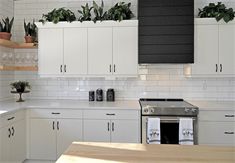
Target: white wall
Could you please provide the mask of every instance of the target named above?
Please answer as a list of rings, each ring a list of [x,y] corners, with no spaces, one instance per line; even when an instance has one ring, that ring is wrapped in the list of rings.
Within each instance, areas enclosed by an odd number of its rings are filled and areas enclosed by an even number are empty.
[[[36,72],[15,72],[15,79],[20,79],[24,80],[27,79],[32,85],[32,91],[30,94],[30,98],[61,99],[88,99],[88,91],[97,89],[98,88],[106,89],[111,87],[116,89],[116,99],[137,99],[141,97],[162,98],[179,98],[203,100],[235,100],[235,78],[185,78],[183,75],[183,65],[151,65],[149,66],[140,66],[140,74],[139,78],[125,79],[119,79],[115,81],[109,81],[101,78],[85,79],[78,78],[62,79],[55,78],[47,79],[39,78]],[[23,19],[30,20],[34,18],[37,20],[41,17],[42,13],[46,13],[57,7],[68,7],[77,13],[76,10],[79,9],[81,4],[85,4],[86,1],[90,3],[93,1],[83,0],[17,0],[15,3],[15,39],[18,41],[23,41],[24,32],[23,31]],[[37,56],[37,50],[27,50],[24,49],[20,50],[15,50],[16,59],[16,64],[31,64],[28,60],[34,60],[32,64],[36,64]],[[216,2],[213,0],[195,0],[195,16],[197,13],[197,9],[210,2]],[[221,0],[226,4],[234,8],[235,8],[235,0]],[[104,0],[105,4],[109,7],[114,4],[117,0]],[[131,0],[135,14],[137,10],[137,0]]]

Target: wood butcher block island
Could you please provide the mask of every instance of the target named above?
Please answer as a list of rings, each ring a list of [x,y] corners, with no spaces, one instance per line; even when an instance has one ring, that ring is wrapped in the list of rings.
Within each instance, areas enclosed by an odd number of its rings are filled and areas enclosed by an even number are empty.
[[[111,163],[187,163],[235,163],[235,147],[225,147],[203,146],[196,145],[198,146],[166,145],[154,145],[140,144],[104,143],[82,142],[74,142],[57,161],[56,163]]]

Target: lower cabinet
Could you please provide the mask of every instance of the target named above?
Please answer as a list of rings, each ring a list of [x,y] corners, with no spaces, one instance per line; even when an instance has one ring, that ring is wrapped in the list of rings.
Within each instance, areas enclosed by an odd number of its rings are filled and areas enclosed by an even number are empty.
[[[139,143],[140,141],[140,127],[139,112],[137,111],[110,110],[106,111],[102,110],[101,111],[97,110],[91,110],[87,111],[84,111],[84,141],[106,142],[110,142],[131,143]],[[129,120],[128,118],[129,115]]]
[[[78,119],[30,119],[30,159],[49,160],[56,160],[68,147],[73,141],[82,141],[82,120]]]
[[[235,111],[203,111],[202,108],[199,114],[199,145],[212,145],[231,146],[235,146]]]
[[[6,124],[0,131],[1,136],[0,137],[1,140],[0,141],[1,146],[0,147],[1,154],[0,155],[0,162],[23,162],[26,158],[26,123],[25,119],[18,118],[17,115],[15,115],[13,116],[12,115],[4,117]]]

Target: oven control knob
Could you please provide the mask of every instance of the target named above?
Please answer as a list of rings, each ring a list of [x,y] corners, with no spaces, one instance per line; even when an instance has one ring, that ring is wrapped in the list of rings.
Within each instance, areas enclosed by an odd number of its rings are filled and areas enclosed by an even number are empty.
[[[185,113],[187,113],[191,110],[190,109],[186,108],[184,109]]]
[[[151,113],[154,113],[154,109],[151,109]]]
[[[196,113],[197,109],[192,109],[192,112],[195,113]]]
[[[148,109],[146,107],[144,110],[145,113],[148,113]]]

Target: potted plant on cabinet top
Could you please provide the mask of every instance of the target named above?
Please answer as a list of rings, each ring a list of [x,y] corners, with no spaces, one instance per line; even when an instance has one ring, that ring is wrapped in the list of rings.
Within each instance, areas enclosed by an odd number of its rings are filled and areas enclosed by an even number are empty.
[[[25,37],[25,42],[27,43],[31,43],[35,42],[36,36],[36,25],[34,24],[34,20],[32,24],[30,22],[26,23],[24,19],[24,23]]]
[[[228,8],[221,2],[216,3],[218,4],[213,3],[209,3],[209,5],[204,7],[203,9],[199,9],[198,17],[199,16],[201,18],[214,18],[218,21],[220,21],[222,18],[227,24],[228,22],[233,20],[235,16],[235,13],[233,9],[232,8]]]
[[[8,17],[4,19],[2,19],[2,23],[0,20],[0,39],[10,40],[11,36],[11,31],[13,24],[14,20],[14,16],[10,21]]]

